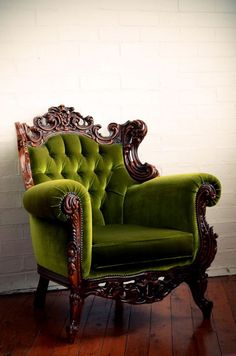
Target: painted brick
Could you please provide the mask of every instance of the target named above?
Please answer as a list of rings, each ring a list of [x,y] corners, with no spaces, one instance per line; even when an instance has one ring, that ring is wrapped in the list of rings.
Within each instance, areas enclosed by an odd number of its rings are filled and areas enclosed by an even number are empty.
[[[27,288],[29,288],[36,289],[36,288],[38,284],[39,276],[37,272],[35,271],[33,272],[27,272],[25,275],[26,284]]]
[[[137,63],[145,68],[146,65],[148,65],[161,62],[160,61],[160,55],[159,44],[147,43],[149,44],[142,45],[144,44],[122,43],[121,46],[121,60],[125,68],[126,63],[130,64],[134,66],[135,66],[134,59],[135,58],[142,58],[142,61],[137,61]]]
[[[203,58],[201,57],[197,58],[197,57],[190,60],[192,61],[182,60],[182,62],[180,65],[180,70],[183,72],[197,72],[195,73],[202,72],[233,72],[235,68],[235,63],[234,58],[228,57],[223,58],[221,57],[209,57]]]
[[[232,250],[232,249],[236,250],[236,238],[235,234],[233,235],[227,236],[223,235],[221,235],[219,239],[217,241],[218,245],[218,249],[221,250],[228,250],[226,249]],[[236,263],[235,264],[236,266]]]
[[[186,102],[187,100],[188,104],[205,104],[214,103],[216,100],[216,91],[217,90],[209,88],[212,90],[205,89],[201,88],[203,89],[197,89],[185,91],[182,91],[179,95],[180,103],[182,104]]]
[[[23,290],[29,287],[27,286],[26,285],[25,276],[25,272],[21,272],[23,273],[16,273],[10,274],[0,275],[0,293],[5,293],[10,291],[12,292],[16,292],[20,290]]]
[[[27,222],[28,222],[28,217],[24,209],[23,208],[19,208],[13,207],[15,208],[7,208],[9,209],[2,208],[0,209],[1,213],[0,218],[0,225],[19,224],[23,224]]]
[[[101,27],[99,30],[99,37],[103,42],[103,40],[108,41],[139,41],[139,27],[119,26],[113,27],[115,26],[111,27]]]
[[[202,15],[198,18],[198,22],[197,24],[198,26],[213,27],[219,28],[220,27],[224,27],[222,28],[229,27],[236,28],[236,14],[224,14],[213,13],[209,14],[200,14]]]
[[[231,102],[235,102],[236,96],[236,88],[234,87],[220,87],[218,88],[217,89],[217,99],[218,101]]]
[[[16,61],[10,61],[6,59],[0,59],[0,66],[1,70],[0,77],[1,79],[9,76],[16,75],[17,73],[17,66],[15,62]],[[0,42],[1,40],[1,34],[2,34],[0,30]]]
[[[228,222],[214,222],[214,229],[219,235],[220,236],[226,234],[235,234],[236,228],[236,222],[230,222],[226,221]]]
[[[164,12],[160,14],[159,20],[160,26],[165,26],[169,24],[169,26],[182,27],[193,27],[200,28],[198,27],[213,28],[226,28],[230,27],[235,28],[236,14],[216,13],[208,13],[200,12],[198,13],[194,12],[190,13],[172,12],[168,13]]]
[[[138,62],[142,62],[144,58],[155,57],[153,58],[158,59],[160,54],[160,45],[157,43],[151,43],[153,42],[147,43],[139,43],[141,42],[135,43],[127,43],[123,42],[125,43],[121,43],[121,57],[126,57],[124,58],[128,60],[129,56],[132,59],[136,58],[137,63]]]
[[[28,222],[25,224],[21,224],[22,228],[22,234],[24,235],[22,235],[24,239],[28,239],[29,241],[30,237],[30,228]]]
[[[70,16],[66,16],[66,12],[68,11],[68,7],[66,10],[62,5],[62,7],[58,7],[51,10],[47,9],[37,9],[36,17],[36,21],[37,25],[44,26],[51,26],[52,23],[57,26],[70,25],[76,26],[80,25],[91,26],[102,25],[106,24],[109,26],[118,24],[119,14],[118,12],[107,10],[99,10],[89,9],[85,12],[78,6],[73,6],[73,11],[69,11]]]
[[[235,264],[236,259],[235,258],[236,254],[236,250],[234,250],[228,251],[230,250],[226,250],[224,251],[218,251],[215,261],[215,265],[230,268],[234,268],[236,267]]]
[[[0,171],[1,171],[3,176],[14,176],[18,170],[18,160],[4,160],[0,161]]]
[[[162,27],[154,26],[156,27],[150,27],[148,26],[140,28],[140,37],[141,41],[146,42],[154,42],[154,41],[158,42],[173,41],[175,42],[180,40],[181,36],[180,29],[177,27],[169,27],[166,23],[166,26]],[[213,39],[215,35],[211,33],[213,37]]]
[[[215,11],[215,1],[213,0],[201,0],[195,1],[183,0],[179,0],[179,5],[180,11],[195,12],[211,12]]]
[[[33,43],[26,43],[24,46],[20,45],[20,42],[15,42],[11,41],[13,42],[5,42],[1,43],[0,59],[7,59],[11,61],[16,59],[17,58],[25,60],[26,59],[32,59],[36,57],[37,55],[37,45]]]
[[[144,10],[148,11],[152,10],[161,11],[177,11],[178,7],[178,0],[160,0],[156,1],[150,0],[145,0],[145,2],[142,0],[131,0],[127,1],[127,0],[114,1],[106,0],[102,0],[101,3],[101,7],[106,9],[123,10]]]
[[[233,47],[235,47],[235,28],[225,28],[221,27],[223,28],[215,28],[215,37],[216,41],[227,42],[231,42]]]
[[[60,40],[65,41],[97,41],[98,39],[98,28],[89,26],[74,26],[69,25],[65,26],[58,26],[58,35]],[[108,30],[103,30],[106,31]]]
[[[24,270],[27,271],[35,271],[37,266],[36,261],[34,255],[26,255],[28,256],[24,256],[23,260]]]
[[[105,72],[113,72],[120,71],[120,54],[119,45],[114,43],[110,44],[100,43],[96,43],[92,44],[88,43],[80,43],[80,58],[78,58],[77,67],[80,68],[80,74],[94,73],[98,74]]]
[[[165,13],[160,13],[160,17],[159,20],[160,26],[165,26],[169,24],[169,26],[182,27],[204,27],[209,28],[207,27],[218,28],[222,27],[224,28],[230,27],[235,28],[235,20],[236,14],[202,13],[198,13],[194,12],[190,13],[167,13],[163,12]]]
[[[224,206],[222,208],[219,204],[219,206],[215,207],[214,208],[209,210],[208,215],[212,222],[212,223],[217,222],[233,222],[235,221],[236,211],[236,207],[233,206],[233,207],[228,208]],[[222,203],[221,204],[222,206]]]
[[[117,75],[95,75],[91,76],[84,76],[80,77],[81,88],[86,90],[107,89],[119,89],[120,87],[120,77]]]
[[[234,205],[236,200],[236,193],[224,193],[221,198],[221,201],[224,206],[229,208],[230,207]],[[235,240],[236,242],[236,239]]]
[[[208,73],[210,72],[206,72],[204,73],[199,73],[195,74],[195,75],[191,73],[191,77],[192,76],[199,87],[220,87],[225,86],[229,87],[230,86],[234,87],[235,82],[233,73],[231,72],[216,72]],[[224,114],[226,109],[227,108],[224,108]],[[222,107],[220,110],[222,111]],[[216,109],[213,110],[216,111]]]
[[[45,43],[56,41],[58,40],[59,25],[49,29],[48,26],[35,26],[35,24],[29,25],[25,24],[14,27],[10,24],[3,27],[0,33],[0,41],[4,42],[9,41],[14,41],[15,45],[19,42],[26,44],[30,42]]]
[[[22,225],[0,225],[0,241],[13,241],[18,240],[23,238],[23,229]]]
[[[215,10],[219,12],[228,12],[233,13],[231,12],[236,12],[236,4],[235,0],[215,0]]]
[[[21,177],[16,175],[14,176],[0,177],[0,192],[11,191],[21,191],[24,189],[23,186],[23,182]]]
[[[213,260],[213,263],[209,269],[207,269],[208,276],[211,277],[222,276],[232,274],[234,273],[230,273],[230,269],[227,267],[215,267],[215,264]]]
[[[110,43],[112,44],[105,44],[101,42],[96,42],[92,44],[85,44],[83,42],[80,46],[80,53],[81,57],[83,54],[89,60],[90,55],[93,59],[96,58],[97,60],[96,56],[105,56],[108,58],[115,58],[118,54],[119,56],[119,46],[116,44]]]
[[[7,25],[7,26],[12,24],[17,25],[31,25],[35,24],[35,12],[32,10],[30,10],[22,8],[18,8],[18,9],[6,7],[7,8],[2,7],[0,13],[0,25]]]
[[[19,256],[10,257],[3,256],[0,260],[0,274],[14,273],[19,272],[23,270],[23,257]]]
[[[16,241],[3,241],[2,244],[1,252],[2,256],[6,257],[21,256],[28,255],[32,255],[32,248],[31,241],[27,240],[22,240]]]
[[[21,194],[18,192],[0,192],[0,208],[5,209],[17,207],[21,207],[22,203],[21,202]]]
[[[233,120],[236,116],[236,108],[234,104],[235,103],[216,103],[213,105],[198,106],[198,116],[204,119],[211,117],[211,118],[214,117],[215,119],[219,119],[223,118],[225,120],[226,117]]]
[[[198,13],[190,13],[172,12],[161,12],[160,15],[160,26],[167,27],[165,26],[172,27],[196,27],[197,25],[198,17],[202,15]]]
[[[159,23],[159,14],[156,12],[150,11],[142,11],[136,12],[138,11],[131,11],[133,12],[127,11],[129,12],[120,12],[120,24],[126,26],[146,26],[147,24],[150,26],[157,26]]]
[[[208,43],[210,42],[206,43],[198,43],[197,48],[197,52],[199,56],[208,57],[206,56],[213,57],[228,57],[235,56],[236,54],[236,46],[232,45],[232,43],[230,42],[216,42]]]
[[[181,42],[181,43],[168,42],[166,43],[161,43],[160,46],[160,55],[164,57],[169,57],[173,58],[174,55],[175,59],[177,57],[192,57],[197,56],[197,50],[196,46],[188,42],[186,43]]]
[[[138,89],[142,90],[155,89],[159,87],[160,79],[159,75],[154,73],[153,75],[147,75],[146,73],[142,73],[138,76],[134,74],[128,73],[124,73],[125,74],[121,76],[122,89]]]
[[[180,31],[180,39],[185,42],[190,41],[191,43],[198,42],[210,42],[215,40],[216,38],[215,29],[210,27],[205,26],[207,27],[203,28],[204,27],[198,27],[190,28],[192,27],[186,28],[181,28]]]

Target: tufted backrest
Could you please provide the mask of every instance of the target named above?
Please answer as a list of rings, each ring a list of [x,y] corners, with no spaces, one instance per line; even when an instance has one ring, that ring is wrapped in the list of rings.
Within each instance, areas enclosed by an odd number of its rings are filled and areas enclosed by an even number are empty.
[[[29,147],[29,151],[31,167],[34,184],[38,184],[47,181],[55,179],[72,179],[78,181],[88,190],[91,199],[94,225],[99,225],[119,223],[123,223],[123,202],[126,191],[129,186],[135,183],[128,173],[124,164],[122,146],[121,144],[99,144],[93,140],[85,136],[76,134],[59,134],[49,138],[44,144],[38,147]]]

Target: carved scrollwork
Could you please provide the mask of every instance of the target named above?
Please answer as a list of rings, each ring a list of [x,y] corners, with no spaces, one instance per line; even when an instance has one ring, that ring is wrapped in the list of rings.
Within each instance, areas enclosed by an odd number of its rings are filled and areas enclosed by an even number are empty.
[[[180,278],[181,274],[176,275],[169,271],[165,276],[161,276],[161,274],[156,272],[152,272],[144,273],[138,276],[129,277],[129,281],[127,278],[123,277],[110,278],[109,280],[103,279],[104,284],[100,281],[92,280],[87,282],[84,291],[86,296],[90,294],[94,294],[98,296],[119,300],[125,303],[136,304],[152,303],[156,301],[160,301],[184,280]]]
[[[159,173],[156,168],[152,165],[147,163],[142,164],[139,159],[138,154],[138,148],[140,144],[145,136],[147,132],[147,127],[145,123],[141,120],[137,120],[133,121],[129,121],[125,124],[121,126],[121,139],[123,146],[125,164],[131,176],[136,180],[142,182],[154,178],[159,175]]]
[[[26,142],[26,138],[24,128],[23,130],[23,125],[16,123],[15,125],[16,129],[18,148],[18,152],[21,168],[25,186],[26,189],[34,185],[33,181],[29,154]]]
[[[80,134],[85,135],[93,139],[99,143],[113,143],[114,138],[116,137],[119,131],[119,125],[115,124],[109,125],[109,129],[110,135],[106,137],[99,133],[101,126],[99,125],[94,125],[94,121],[92,116],[83,117],[79,112],[75,112],[73,107],[68,107],[61,105],[57,107],[52,107],[48,109],[48,112],[41,116],[38,116],[33,119],[34,126],[29,126],[26,124],[22,124],[21,127],[22,133],[24,136],[25,143],[29,146],[38,146],[45,142],[49,136],[57,133],[58,132],[75,132]]]
[[[89,116],[84,118],[80,113],[74,111],[74,107],[65,107],[63,104],[57,107],[53,107],[49,108],[48,113],[44,114],[43,116],[39,116],[34,118],[34,126],[38,127],[43,131],[53,131],[51,130],[62,131],[74,130],[78,129],[85,130],[93,125],[93,118]]]
[[[63,132],[80,130],[85,132],[89,130],[93,125],[93,118],[90,116],[84,117],[79,113],[74,111],[74,107],[65,107],[63,104],[57,107],[53,107],[49,108],[47,113],[42,116],[38,116],[33,119],[34,126],[30,127],[26,126],[27,132],[27,136],[30,141],[34,144],[40,144],[45,141],[48,135],[54,133],[61,131]]]
[[[91,129],[90,137],[96,141],[96,142],[104,144],[111,144],[115,142],[116,138],[119,134],[119,126],[121,125],[114,123],[112,123],[108,125],[109,136],[104,136],[98,131],[101,129],[101,125],[94,125]]]
[[[82,209],[79,198],[76,194],[72,193],[67,193],[61,203],[61,208],[63,212],[67,217],[69,219],[71,228],[70,241],[68,242],[67,249],[68,267],[68,271],[70,283],[74,288],[78,288],[78,287],[82,280],[81,263],[82,240],[83,228],[82,224],[83,222],[82,213]]]
[[[210,227],[206,220],[206,206],[210,206],[212,201],[216,198],[216,192],[214,187],[210,184],[204,183],[200,188],[197,194],[196,203],[197,218],[199,230],[200,240],[200,245],[197,256],[195,261],[195,265],[196,265],[204,271],[210,266],[216,254],[217,250],[217,240],[218,235],[213,231],[213,227]]]
[[[159,175],[158,171],[154,166],[147,163],[142,164],[139,159],[138,154],[138,148],[147,132],[147,126],[142,120],[130,121],[123,125],[111,122],[108,126],[109,136],[104,136],[99,132],[101,125],[94,125],[93,117],[89,116],[83,117],[79,112],[75,112],[73,107],[68,107],[61,105],[57,107],[50,107],[45,115],[34,117],[34,126],[29,126],[25,124],[16,123],[16,127],[18,139],[18,145],[20,161],[26,189],[34,185],[30,165],[28,146],[36,147],[46,142],[49,137],[58,133],[74,133],[87,136],[99,143],[104,144],[109,144],[118,143],[123,145],[124,162],[131,177],[137,181],[142,182],[153,178]]]

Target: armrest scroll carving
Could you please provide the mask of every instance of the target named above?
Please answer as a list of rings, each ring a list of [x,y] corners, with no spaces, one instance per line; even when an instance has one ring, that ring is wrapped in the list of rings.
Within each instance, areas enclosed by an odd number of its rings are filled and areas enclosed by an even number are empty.
[[[211,206],[211,202],[216,198],[216,191],[213,185],[204,182],[200,188],[197,194],[196,202],[196,206],[197,218],[200,240],[200,245],[198,253],[195,262],[202,270],[206,270],[211,264],[216,254],[217,250],[217,240],[218,235],[213,231],[213,227],[209,226],[206,220],[206,207]]]
[[[74,193],[67,193],[62,201],[61,207],[63,212],[67,218],[70,223],[71,229],[70,239],[67,246],[68,269],[68,273],[69,279],[71,286],[76,289],[81,286],[82,278],[82,270],[81,265],[82,259],[81,254],[82,250],[83,228],[83,215],[81,203],[79,197]]]

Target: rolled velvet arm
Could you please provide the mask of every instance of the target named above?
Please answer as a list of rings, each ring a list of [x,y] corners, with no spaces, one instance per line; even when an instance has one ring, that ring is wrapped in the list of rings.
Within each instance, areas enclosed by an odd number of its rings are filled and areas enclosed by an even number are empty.
[[[23,203],[26,210],[31,214],[37,217],[43,218],[56,219],[63,221],[67,221],[67,217],[63,210],[62,203],[64,199],[69,193],[73,193],[78,196],[83,212],[83,216],[87,221],[90,225],[92,223],[91,212],[91,206],[90,197],[87,191],[83,185],[76,181],[67,179],[59,179],[45,182],[38,184],[30,188],[24,193],[23,198]]]
[[[77,240],[79,245],[76,247],[76,251],[80,251],[80,246],[82,246],[82,257],[78,259],[82,262],[83,275],[85,276],[89,273],[91,264],[92,242],[92,216],[91,203],[89,194],[82,184],[73,180],[65,179],[58,180],[54,180],[41,183],[30,188],[24,193],[23,200],[25,209],[33,216],[39,218],[51,219],[56,225],[58,220],[63,221],[69,220],[71,227],[68,231],[68,237],[69,249],[66,253],[72,253],[76,255],[75,249],[76,243],[73,242]],[[69,255],[69,270],[71,269],[70,277],[73,283],[77,284],[78,278],[80,278],[80,271],[74,268],[71,257]],[[80,217],[80,221],[78,221],[78,213]]]
[[[206,206],[211,206],[216,204],[220,197],[221,189],[220,183],[217,178],[211,175],[203,173],[181,174],[169,176],[158,177],[142,184],[131,186],[127,191],[124,204],[124,223],[131,224],[136,224],[175,229],[197,233],[196,208],[196,201],[197,193],[202,186],[206,184],[210,186],[212,193],[206,202]]]

